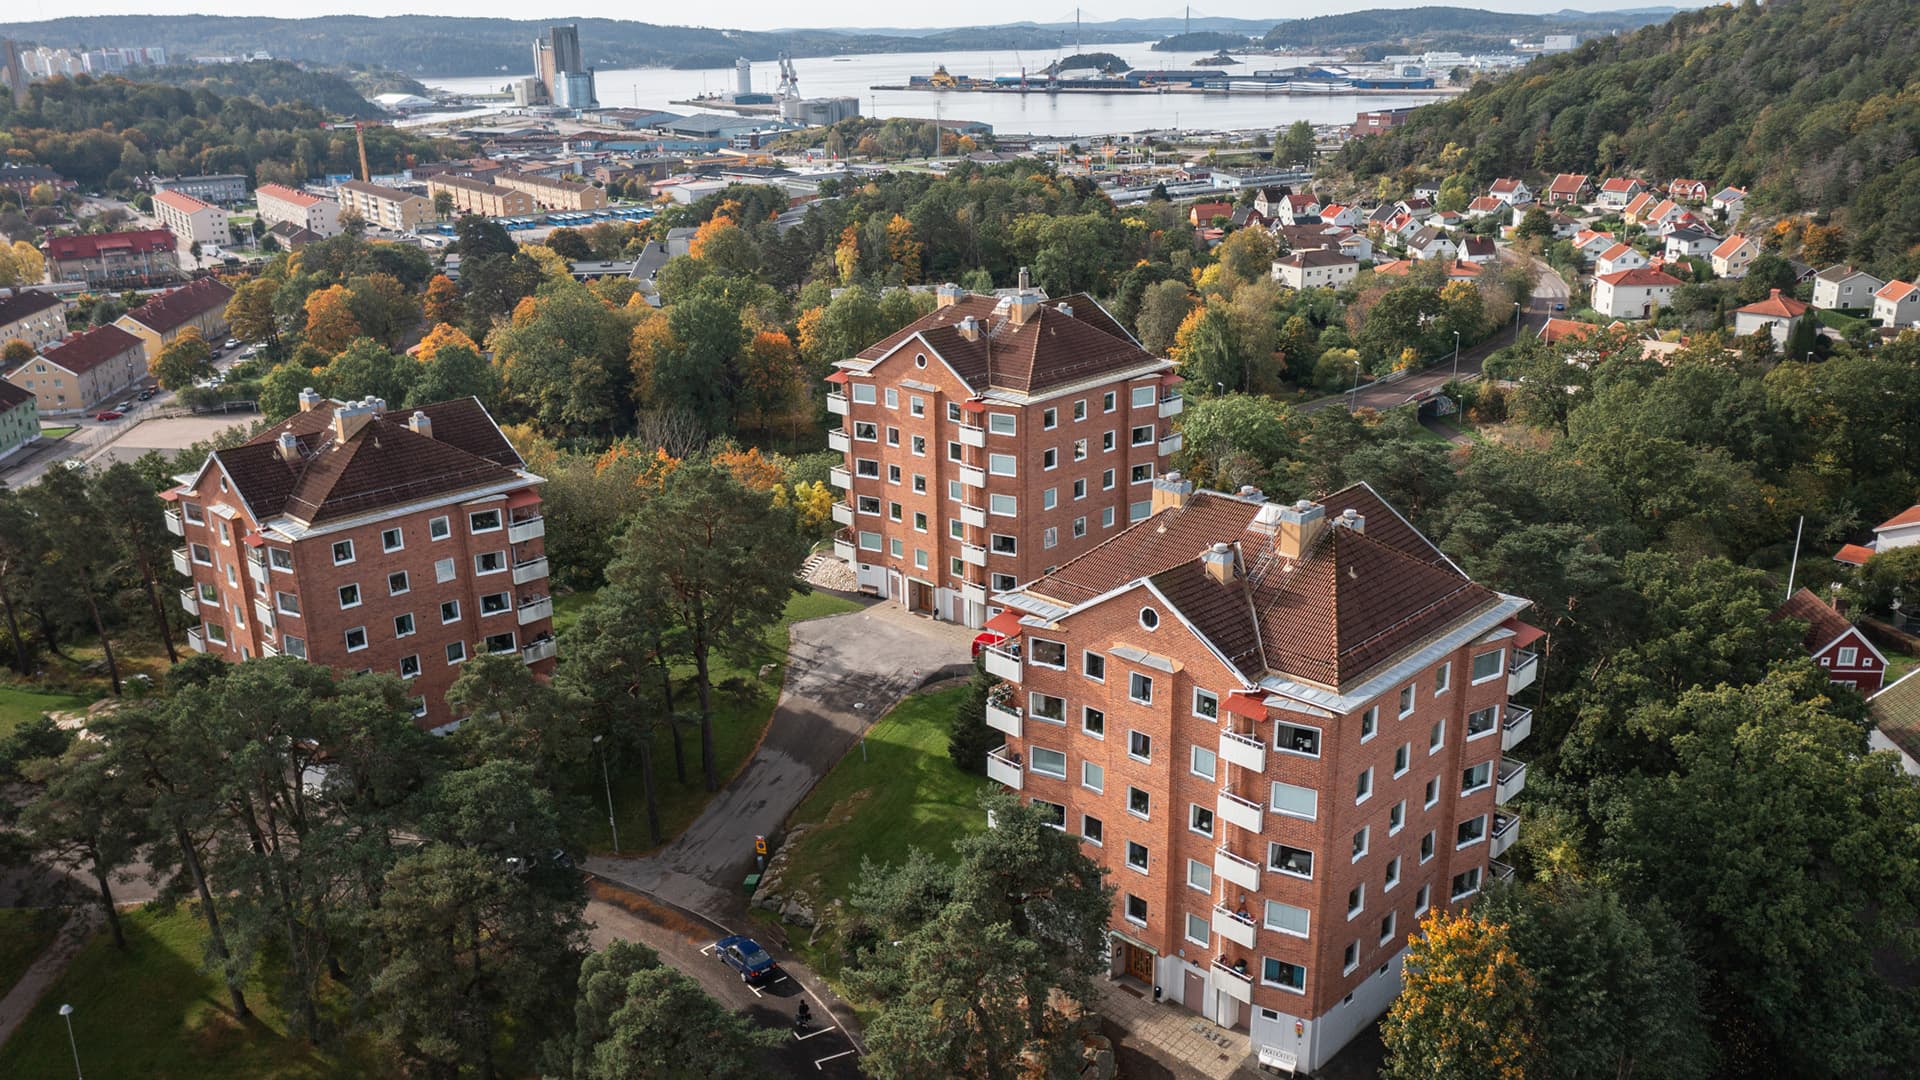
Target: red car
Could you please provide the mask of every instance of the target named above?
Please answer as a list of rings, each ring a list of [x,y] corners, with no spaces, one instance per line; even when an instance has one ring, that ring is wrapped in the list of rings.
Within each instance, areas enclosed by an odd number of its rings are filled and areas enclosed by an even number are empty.
[[[124,414],[118,411],[112,410],[106,410],[96,414],[95,419],[99,421],[110,421],[122,418]]]

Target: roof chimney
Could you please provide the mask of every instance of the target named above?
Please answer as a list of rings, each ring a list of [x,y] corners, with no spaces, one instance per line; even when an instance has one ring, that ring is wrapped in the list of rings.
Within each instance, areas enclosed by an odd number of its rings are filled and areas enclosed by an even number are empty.
[[[945,283],[937,286],[935,290],[936,304],[936,309],[944,308],[955,305],[966,293],[955,283]]]
[[[975,316],[969,315],[962,318],[956,325],[957,331],[962,338],[970,342],[979,340],[980,334],[980,322]]]
[[[1194,484],[1184,480],[1179,472],[1171,471],[1153,480],[1150,510],[1150,514],[1156,514],[1167,508],[1184,508],[1194,489]]]
[[[338,406],[333,413],[333,426],[336,441],[343,442],[355,435],[386,406],[380,399],[369,397],[358,401]]]
[[[301,457],[298,439],[290,432],[281,432],[276,441],[276,452],[280,459],[289,464],[297,464]]]
[[[298,396],[300,412],[305,412],[318,408],[325,399],[311,387],[306,387],[301,390]]]
[[[1018,290],[1022,292],[1029,291],[1031,287],[1030,282],[1030,275],[1027,267],[1023,266],[1019,268],[1017,282]]]
[[[1365,518],[1352,508],[1348,508],[1343,511],[1335,523],[1339,526],[1347,528],[1357,533],[1364,533]]]
[[[1252,485],[1242,485],[1237,492],[1238,497],[1251,501],[1265,502],[1264,491]]]
[[[410,415],[407,425],[410,430],[423,436],[432,438],[432,423],[429,417],[423,411],[417,410]]]
[[[1019,273],[1019,287],[1015,294],[1008,299],[1008,314],[1011,322],[1016,326],[1023,326],[1035,316],[1040,306],[1041,294],[1031,287],[1029,274],[1026,268],[1022,267]]]
[[[1277,514],[1277,530],[1275,538],[1275,552],[1284,558],[1297,559],[1304,557],[1324,528],[1326,522],[1325,507],[1303,498],[1291,506],[1281,508]]]
[[[1073,309],[1069,303],[1062,302],[1056,305],[1058,311],[1067,316],[1071,317],[1073,314]]]
[[[1216,542],[1201,557],[1206,572],[1211,579],[1223,585],[1232,583],[1236,578],[1234,554],[1226,542]]]

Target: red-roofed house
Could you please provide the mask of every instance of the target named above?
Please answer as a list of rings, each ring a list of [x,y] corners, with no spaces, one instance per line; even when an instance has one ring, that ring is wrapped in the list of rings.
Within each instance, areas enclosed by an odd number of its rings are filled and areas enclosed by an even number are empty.
[[[1802,587],[1772,613],[1771,620],[1791,619],[1806,622],[1808,629],[1802,641],[1803,646],[1835,683],[1855,689],[1864,696],[1871,696],[1881,689],[1887,660],[1866,636],[1848,619],[1809,590]]]
[[[206,248],[226,245],[232,241],[226,211],[222,208],[181,192],[162,190],[153,194],[153,214],[175,236],[180,253],[188,254],[196,243]]]
[[[1810,306],[1774,288],[1767,299],[1735,309],[1735,335],[1745,336],[1765,329],[1769,332],[1776,345],[1783,345],[1806,314]]]
[[[1557,317],[1550,317],[1542,326],[1537,335],[1542,342],[1549,345],[1568,340],[1584,340],[1601,329],[1598,325]]]
[[[1585,258],[1597,258],[1599,254],[1613,247],[1617,242],[1613,234],[1609,232],[1581,229],[1572,238],[1573,247]]]
[[[144,381],[148,372],[141,339],[116,326],[102,326],[80,333],[28,360],[5,377],[7,381],[34,395],[39,413],[53,415],[83,412],[110,401]]]
[[[1622,319],[1649,319],[1654,307],[1670,303],[1674,289],[1683,283],[1663,272],[1641,267],[1600,276],[1594,281],[1592,306],[1603,314]]]
[[[1279,202],[1279,219],[1283,224],[1295,225],[1318,219],[1320,205],[1316,197],[1310,193],[1294,193],[1284,196]]]
[[[1212,225],[1215,218],[1225,218],[1230,220],[1234,207],[1232,202],[1219,201],[1221,202],[1202,202],[1194,204],[1189,211],[1189,223],[1196,227],[1208,227]]]
[[[1874,293],[1872,312],[1873,317],[1882,327],[1905,327],[1920,323],[1920,285],[1897,280],[1888,282]]]
[[[1719,277],[1737,279],[1744,276],[1753,259],[1760,253],[1760,246],[1750,238],[1739,234],[1730,236],[1714,249],[1711,255],[1711,262],[1714,273]]]
[[[1645,184],[1637,179],[1621,177],[1613,177],[1605,180],[1600,187],[1598,202],[1603,206],[1616,209],[1625,207],[1647,190]]]
[[[1592,187],[1589,176],[1584,174],[1558,174],[1547,188],[1547,202],[1559,204],[1575,204],[1585,202],[1592,192]]]
[[[1668,193],[1671,198],[1696,203],[1703,203],[1707,201],[1710,192],[1705,182],[1699,180],[1675,178],[1668,186]]]
[[[1596,274],[1601,276],[1645,267],[1649,264],[1646,255],[1630,245],[1623,243],[1615,243],[1601,252],[1596,261],[1595,268]]]
[[[1470,202],[1466,208],[1465,213],[1466,218],[1475,219],[1480,218],[1503,212],[1507,209],[1508,204],[1492,196],[1478,196]]]
[[[1658,203],[1658,198],[1653,192],[1641,192],[1628,202],[1623,211],[1623,216],[1630,222],[1638,223],[1640,214]]]
[[[1854,565],[1863,565],[1876,553],[1899,548],[1920,545],[1920,504],[1916,504],[1874,527],[1875,539],[1864,545],[1846,544],[1835,557],[1837,561]]]
[[[189,328],[198,330],[202,338],[212,344],[218,344],[229,330],[224,311],[234,291],[213,277],[207,277],[154,297],[115,321],[116,326],[142,340],[148,361],[153,360],[167,345]]]
[[[55,282],[82,282],[91,286],[105,285],[122,286],[173,279],[177,276],[176,239],[167,229],[52,237],[40,247],[47,264],[49,280]]]
[[[340,208],[337,202],[278,184],[268,183],[259,185],[255,192],[259,216],[270,224],[288,223],[308,230],[323,238],[340,234],[339,217]]]
[[[1534,201],[1533,193],[1523,181],[1515,178],[1498,178],[1490,185],[1489,194],[1503,203],[1510,206]]]
[[[1911,776],[1920,777],[1920,677],[1919,669],[1884,687],[1868,701],[1868,709],[1875,726],[1869,734],[1870,749],[1892,751],[1898,755],[1903,771]]]

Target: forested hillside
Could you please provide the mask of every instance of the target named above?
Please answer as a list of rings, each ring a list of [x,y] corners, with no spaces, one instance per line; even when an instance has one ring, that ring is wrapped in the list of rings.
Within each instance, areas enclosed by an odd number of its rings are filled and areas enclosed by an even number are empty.
[[[1509,51],[1509,39],[1559,33],[1606,34],[1664,20],[1675,8],[1648,8],[1625,12],[1597,12],[1564,11],[1543,16],[1464,8],[1435,6],[1403,9],[1364,10],[1282,22],[1267,33],[1263,44],[1271,49],[1328,50],[1370,49],[1373,55],[1426,48]],[[1388,48],[1397,43],[1405,49]]]
[[[1457,98],[1418,109],[1402,129],[1350,143],[1340,161],[1357,176],[1420,167],[1464,172],[1476,182],[1515,173],[1630,171],[1661,181],[1680,176],[1753,188],[1749,206],[1762,212],[1830,211],[1852,239],[1852,257],[1890,274],[1916,270],[1911,250],[1920,232],[1920,32],[1920,0],[1781,0],[1772,4],[1706,8],[1619,38],[1599,38]]]

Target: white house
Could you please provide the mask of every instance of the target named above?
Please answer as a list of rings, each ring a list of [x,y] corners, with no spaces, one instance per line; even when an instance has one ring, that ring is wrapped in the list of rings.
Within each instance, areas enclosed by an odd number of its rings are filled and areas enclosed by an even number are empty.
[[[266,183],[258,186],[255,192],[258,216],[270,224],[288,223],[309,230],[323,238],[340,234],[339,216],[340,208],[337,202],[274,183]]]
[[[1493,262],[1497,256],[1497,246],[1491,238],[1470,235],[1463,238],[1460,248],[1459,257],[1461,261],[1479,264]]]
[[[1676,178],[1668,184],[1668,193],[1671,198],[1696,203],[1706,202],[1708,195],[1708,189],[1706,183],[1696,179]]]
[[[1769,331],[1776,346],[1784,345],[1811,306],[1773,288],[1767,299],[1735,309],[1735,335],[1746,336],[1764,329]]]
[[[1480,196],[1471,201],[1463,214],[1470,219],[1480,219],[1504,211],[1508,208],[1508,204],[1492,196]]]
[[[1281,222],[1290,225],[1296,225],[1318,220],[1320,205],[1312,194],[1289,194],[1280,201],[1279,209]]]
[[[1341,204],[1327,204],[1320,207],[1319,218],[1324,223],[1350,228],[1357,227],[1360,223],[1360,215],[1353,206]]]
[[[1712,269],[1718,277],[1737,279],[1743,277],[1752,261],[1760,252],[1760,245],[1744,235],[1736,234],[1729,237],[1714,248],[1711,254]]]
[[[1574,234],[1572,241],[1573,246],[1582,257],[1590,259],[1597,258],[1600,253],[1606,251],[1617,243],[1613,233],[1588,229],[1583,229]]]
[[[1920,777],[1920,670],[1915,670],[1879,691],[1866,702],[1875,727],[1869,734],[1869,745],[1872,750],[1891,751],[1897,755],[1903,770],[1909,776]]]
[[[1272,277],[1288,287],[1297,290],[1316,288],[1338,288],[1354,280],[1358,272],[1359,261],[1335,250],[1322,249],[1307,251],[1296,251],[1272,263]]]
[[[1597,277],[1593,288],[1592,306],[1598,311],[1611,317],[1627,319],[1643,319],[1651,317],[1652,308],[1670,303],[1675,288],[1681,285],[1680,281],[1660,271],[1640,267]]]
[[[1815,275],[1812,306],[1821,309],[1870,309],[1873,305],[1874,294],[1888,283],[1872,275],[1848,265],[1836,264],[1820,271]]]
[[[153,214],[176,238],[177,254],[185,256],[196,243],[204,248],[229,243],[231,239],[226,210],[178,191],[160,191],[153,195]]]
[[[1875,292],[1871,315],[1882,327],[1908,327],[1920,322],[1920,285],[1894,280],[1888,282]]]
[[[1423,228],[1407,239],[1406,246],[1409,253],[1414,259],[1453,259],[1458,253],[1458,245],[1443,232],[1435,227]]]
[[[1625,243],[1616,243],[1603,251],[1597,258],[1595,266],[1596,275],[1602,276],[1649,266],[1649,259],[1637,249]]]
[[[1727,187],[1714,195],[1711,204],[1714,210],[1724,212],[1731,218],[1737,215],[1742,207],[1747,194],[1746,190],[1733,187]]]
[[[1633,199],[1646,191],[1646,185],[1637,179],[1620,177],[1607,178],[1602,184],[1597,201],[1601,206],[1617,209],[1626,207]]]
[[[1531,203],[1535,200],[1532,192],[1522,180],[1510,178],[1500,178],[1493,182],[1488,192],[1491,196],[1510,206],[1517,204]]]
[[[1689,226],[1675,229],[1665,236],[1663,252],[1669,261],[1688,257],[1707,257],[1720,242],[1720,238],[1703,229]]]

